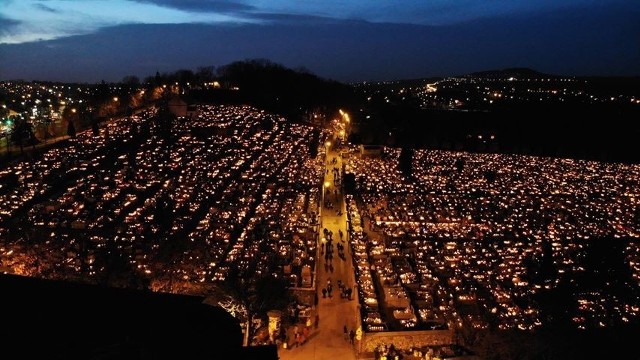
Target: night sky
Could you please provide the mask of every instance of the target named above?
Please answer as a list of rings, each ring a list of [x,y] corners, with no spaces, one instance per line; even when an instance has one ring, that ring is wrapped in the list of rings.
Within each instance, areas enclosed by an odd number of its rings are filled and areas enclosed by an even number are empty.
[[[456,75],[476,71],[514,67],[527,67],[547,73],[563,75],[640,75],[640,0],[379,0],[373,1],[343,0],[259,0],[255,1],[171,0],[0,0],[0,80],[22,79],[79,82],[118,81],[128,75],[145,76],[182,69],[196,70],[199,66],[220,66],[237,60],[263,58],[294,68],[303,67],[320,76],[341,81],[387,80]]]

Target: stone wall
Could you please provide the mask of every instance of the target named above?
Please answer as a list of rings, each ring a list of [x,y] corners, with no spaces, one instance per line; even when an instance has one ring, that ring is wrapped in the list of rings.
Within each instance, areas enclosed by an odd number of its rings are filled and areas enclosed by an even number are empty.
[[[454,343],[454,335],[452,330],[425,330],[422,331],[388,332],[379,332],[365,333],[362,340],[359,345],[359,353],[373,353],[376,347],[381,344],[388,345],[392,344],[399,349],[408,349],[415,346],[416,347],[442,345],[449,345]]]

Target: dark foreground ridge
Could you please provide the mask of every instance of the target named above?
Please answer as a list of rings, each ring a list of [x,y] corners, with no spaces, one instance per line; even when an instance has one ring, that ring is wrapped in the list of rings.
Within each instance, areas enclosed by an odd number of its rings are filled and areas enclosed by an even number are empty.
[[[242,347],[242,333],[238,321],[221,308],[210,306],[202,303],[203,297],[152,293],[6,275],[1,275],[0,279],[3,319],[0,334],[3,352],[13,354],[18,358],[79,359],[214,359],[223,352],[235,359],[277,359],[276,347]]]

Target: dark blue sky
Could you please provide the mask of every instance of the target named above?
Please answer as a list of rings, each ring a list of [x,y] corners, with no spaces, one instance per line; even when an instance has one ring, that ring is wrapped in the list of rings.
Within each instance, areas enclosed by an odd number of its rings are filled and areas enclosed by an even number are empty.
[[[387,80],[463,74],[474,71],[512,67],[529,67],[547,73],[570,75],[640,75],[640,2],[633,0],[534,0],[430,0],[382,0],[374,1],[314,0],[202,1],[192,0],[3,0],[0,33],[0,80],[18,79],[91,82],[120,80],[127,75],[136,75],[142,78],[153,74],[203,66],[220,66],[236,60],[252,58],[266,58],[290,67],[304,67],[321,76],[342,81]]]

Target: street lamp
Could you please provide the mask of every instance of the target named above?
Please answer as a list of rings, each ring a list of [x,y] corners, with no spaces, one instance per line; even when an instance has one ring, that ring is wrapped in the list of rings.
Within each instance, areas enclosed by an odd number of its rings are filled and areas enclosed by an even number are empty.
[[[325,181],[323,185],[322,192],[322,209],[325,205],[325,196],[326,188],[327,190],[330,186],[330,182],[329,181]]]
[[[326,188],[327,190],[330,186],[330,182],[329,181],[325,181],[323,185],[324,185],[323,188],[323,202],[324,200],[324,192]]]
[[[344,125],[345,127],[346,133],[348,133],[350,129],[350,117],[348,113],[344,112],[342,112],[342,116],[345,123]],[[343,138],[344,140],[344,136],[343,134]]]

